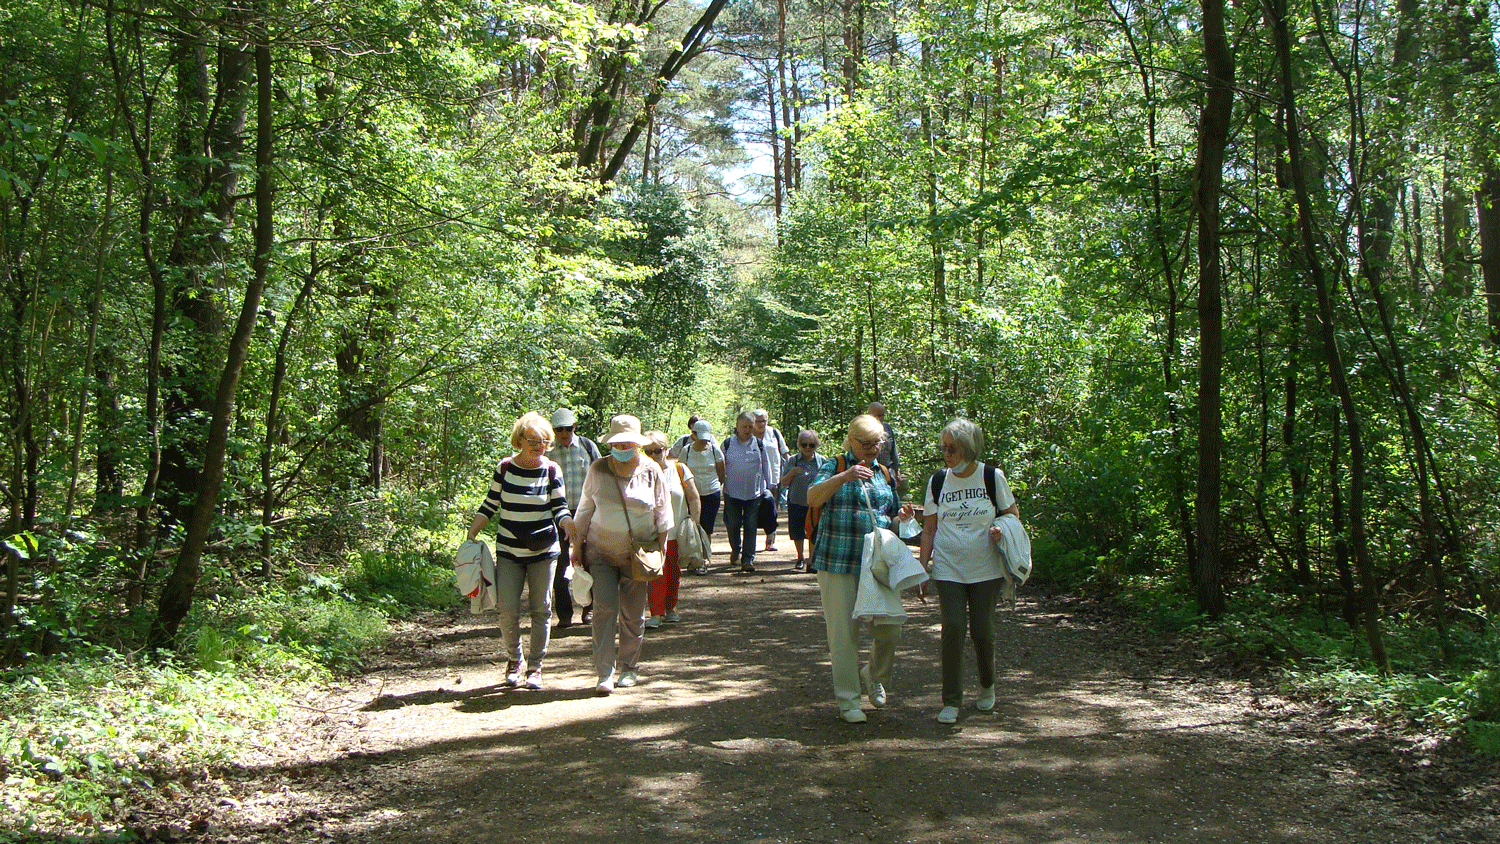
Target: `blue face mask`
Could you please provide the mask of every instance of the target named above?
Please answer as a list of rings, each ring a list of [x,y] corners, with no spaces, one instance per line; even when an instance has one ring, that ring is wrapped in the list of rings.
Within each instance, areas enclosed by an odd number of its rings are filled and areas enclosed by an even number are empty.
[[[623,449],[612,447],[610,450],[613,457],[620,462],[628,462],[635,457],[636,449],[632,448],[628,449]]]

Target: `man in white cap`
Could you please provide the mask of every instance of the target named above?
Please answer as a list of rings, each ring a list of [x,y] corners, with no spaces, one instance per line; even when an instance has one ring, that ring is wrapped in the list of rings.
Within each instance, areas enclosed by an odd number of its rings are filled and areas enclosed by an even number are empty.
[[[546,456],[561,467],[568,510],[576,515],[580,495],[589,465],[602,455],[594,441],[575,433],[577,421],[575,414],[567,409],[558,409],[549,418],[554,434],[554,443]],[[566,575],[567,565],[559,565],[553,586],[553,605],[558,617],[557,629],[566,629],[573,624],[573,603]],[[568,560],[570,550],[567,538],[561,538],[561,560]],[[583,607],[584,623],[590,622],[590,607]]]

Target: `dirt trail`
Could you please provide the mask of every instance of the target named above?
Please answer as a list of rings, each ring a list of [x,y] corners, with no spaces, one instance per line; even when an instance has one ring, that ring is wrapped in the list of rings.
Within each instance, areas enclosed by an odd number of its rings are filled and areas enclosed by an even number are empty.
[[[1216,679],[1082,603],[1028,594],[999,620],[1001,700],[993,716],[976,712],[969,696],[957,726],[938,725],[938,608],[913,602],[886,707],[860,726],[836,718],[815,578],[793,572],[785,539],[780,554],[762,554],[757,575],[727,574],[722,544],[713,575],[683,578],[680,622],[647,633],[639,687],[595,697],[586,627],[553,638],[543,691],[503,688],[493,615],[436,617],[408,631],[370,672],[317,701],[259,760],[202,794],[182,837],[205,842],[375,841],[468,844],[483,842],[945,842],[1289,842],[1500,842],[1495,765],[1480,765],[1419,741],[1389,739],[1357,723],[1340,724],[1243,683]]]

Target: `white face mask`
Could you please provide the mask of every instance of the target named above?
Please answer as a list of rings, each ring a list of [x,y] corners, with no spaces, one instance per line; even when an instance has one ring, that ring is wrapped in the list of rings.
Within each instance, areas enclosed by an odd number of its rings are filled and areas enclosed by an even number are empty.
[[[954,467],[952,471],[956,474],[963,474],[969,471],[970,468],[974,465],[974,461],[968,460]]]

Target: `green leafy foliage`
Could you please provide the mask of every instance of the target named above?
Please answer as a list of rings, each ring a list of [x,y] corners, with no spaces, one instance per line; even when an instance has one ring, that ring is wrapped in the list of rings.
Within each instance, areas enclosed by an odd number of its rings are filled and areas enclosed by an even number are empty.
[[[188,772],[233,758],[244,740],[277,716],[293,689],[242,671],[194,671],[168,664],[152,664],[106,651],[93,651],[0,674],[0,818],[0,840],[68,840],[74,836],[120,836],[125,808],[139,795],[174,788],[173,782]]]

